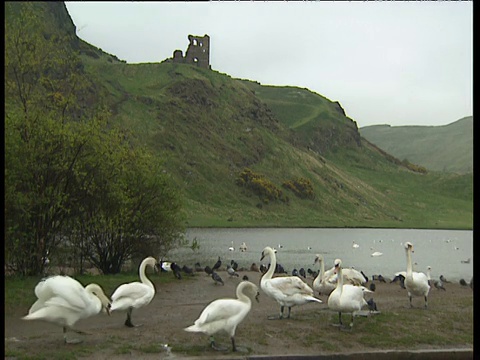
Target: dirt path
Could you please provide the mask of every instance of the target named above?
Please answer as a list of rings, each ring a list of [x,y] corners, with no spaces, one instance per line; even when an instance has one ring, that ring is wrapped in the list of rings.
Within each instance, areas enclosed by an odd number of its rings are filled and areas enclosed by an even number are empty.
[[[260,303],[254,303],[251,311],[237,330],[236,342],[240,351],[238,355],[328,354],[378,350],[388,347],[393,349],[458,347],[463,348],[473,348],[473,290],[455,283],[446,284],[447,291],[431,289],[429,299],[429,310],[422,310],[423,299],[414,298],[415,309],[408,308],[407,292],[397,284],[376,283],[377,287],[373,297],[381,314],[368,317],[356,317],[353,330],[348,332],[340,331],[331,324],[338,322],[338,315],[328,309],[326,296],[320,296],[324,303],[313,303],[292,309],[292,319],[267,320],[268,315],[278,314],[280,307],[260,290]],[[196,273],[193,279],[183,279],[167,284],[155,284],[157,293],[153,301],[146,307],[134,312],[132,319],[134,323],[144,325],[136,328],[128,328],[123,325],[125,318],[125,313],[113,313],[111,317],[100,315],[79,322],[75,328],[91,333],[83,337],[84,343],[76,345],[63,345],[61,328],[51,324],[40,322],[28,322],[20,319],[29,309],[19,309],[18,313],[5,314],[5,343],[7,354],[42,355],[46,358],[62,358],[62,351],[71,354],[76,358],[103,359],[148,359],[169,358],[184,359],[190,357],[221,358],[231,358],[231,353],[216,352],[208,347],[208,337],[202,334],[188,333],[182,329],[192,324],[206,305],[214,299],[235,296],[235,288],[245,274],[251,281],[259,285],[260,273],[242,272],[239,278],[230,278],[225,271],[218,272],[225,281],[225,286],[215,285],[212,279],[204,273]],[[416,331],[441,331],[438,339],[447,338],[448,329],[439,329],[447,324],[453,331],[466,332],[468,341],[463,343],[442,345],[441,341],[433,341],[429,344],[396,344],[390,339],[390,346],[380,339],[377,344],[365,345],[370,322],[380,320],[382,316],[398,317],[401,328],[392,328],[391,337],[406,326],[413,326]],[[224,334],[215,337],[221,345],[230,347],[230,339]],[[404,315],[418,317],[418,321],[402,319]],[[171,353],[162,345],[168,343]],[[307,278],[307,283],[312,284],[312,278]],[[349,321],[348,313],[344,318]]]

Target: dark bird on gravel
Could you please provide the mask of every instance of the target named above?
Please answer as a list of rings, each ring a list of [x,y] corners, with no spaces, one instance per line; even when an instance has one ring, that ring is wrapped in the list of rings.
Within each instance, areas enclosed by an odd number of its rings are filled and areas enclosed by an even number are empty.
[[[187,274],[191,276],[193,276],[194,275],[193,270],[193,269],[185,265],[182,268],[183,271]]]
[[[213,271],[208,265],[206,267],[205,265],[204,271],[209,275],[211,275]]]
[[[260,270],[256,263],[252,263],[251,268],[250,266],[250,271],[259,272],[260,272]]]
[[[371,299],[367,301],[367,304],[370,311],[378,311],[377,308],[377,306],[372,297]]]
[[[268,268],[263,264],[261,264],[260,267],[260,271],[263,275],[264,274],[266,273]]]
[[[444,286],[442,281],[439,281],[435,280],[434,279],[433,284],[438,290],[442,290],[446,291],[445,287]]]
[[[224,285],[224,283],[222,279],[217,273],[213,271],[211,275],[211,276],[214,281],[216,286],[219,282],[222,285]]]
[[[374,291],[376,290],[376,286],[374,282],[372,282],[369,287],[371,291],[375,292]]]
[[[249,279],[247,275],[244,275],[242,279],[244,281],[248,281]]]
[[[468,285],[464,279],[462,279],[464,278],[460,279],[459,283],[463,286],[468,286]]]
[[[196,262],[195,265],[195,271],[198,272],[203,272],[204,270],[204,268],[202,268],[199,262]]]
[[[299,273],[303,278],[306,278],[306,272],[304,268],[302,268],[304,267],[300,268]]]
[[[292,276],[299,276],[299,273],[297,269],[295,267],[292,271]]]
[[[239,277],[239,275],[235,270],[233,267],[229,266],[227,266],[227,272],[230,276],[231,277]]]
[[[213,271],[215,271],[219,269],[222,263],[221,258],[220,260],[220,256],[219,256],[217,261],[212,268]]]
[[[386,283],[386,282],[385,278],[381,275],[378,275],[378,281],[385,283]]]
[[[440,280],[444,283],[450,283],[450,281],[449,281],[442,275],[440,275]]]
[[[233,260],[231,260],[231,266],[236,272],[238,269],[238,263]]]
[[[177,279],[181,279],[181,268],[174,262],[172,262],[170,267],[174,275]]]
[[[401,274],[399,274],[395,276],[393,280],[390,281],[390,283],[393,283],[399,281],[400,285],[404,290],[405,288],[405,284],[404,286],[405,277]]]

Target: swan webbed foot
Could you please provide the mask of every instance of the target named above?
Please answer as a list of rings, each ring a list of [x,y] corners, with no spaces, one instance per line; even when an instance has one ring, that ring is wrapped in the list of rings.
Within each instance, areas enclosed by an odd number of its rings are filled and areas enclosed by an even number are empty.
[[[213,336],[211,337],[210,338],[210,347],[215,350],[217,351],[221,351],[223,352],[228,351],[228,348],[224,347],[217,346],[217,345],[214,340]]]
[[[132,322],[127,320],[126,322],[125,320],[125,326],[132,328],[140,327],[144,325],[142,324],[134,325]]]
[[[90,335],[92,334],[79,330],[72,329],[72,331],[73,331],[79,334],[84,335]]]
[[[64,338],[64,343],[67,344],[78,344],[83,342],[83,340],[79,339],[70,339],[70,340],[66,338]]]
[[[275,315],[271,315],[266,318],[269,320],[279,320],[283,319],[283,316],[281,315],[277,316]]]

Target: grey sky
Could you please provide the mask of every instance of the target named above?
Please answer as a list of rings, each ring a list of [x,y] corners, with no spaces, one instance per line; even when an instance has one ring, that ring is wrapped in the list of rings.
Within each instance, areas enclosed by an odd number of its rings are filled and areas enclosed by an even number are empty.
[[[376,124],[405,125],[444,125],[473,114],[473,1],[418,1],[322,2],[318,1],[300,2],[221,1],[214,2],[65,2],[80,38],[129,63],[159,62],[172,56],[174,50],[179,49],[185,53],[188,45],[187,35],[210,35],[210,62],[213,69],[236,78],[244,78],[257,81],[265,85],[289,85],[307,88],[341,104],[349,117],[356,121],[359,127]]]

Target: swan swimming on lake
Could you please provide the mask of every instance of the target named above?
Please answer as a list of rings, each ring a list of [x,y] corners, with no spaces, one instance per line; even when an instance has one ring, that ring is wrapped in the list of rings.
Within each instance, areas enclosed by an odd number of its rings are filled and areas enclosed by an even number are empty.
[[[338,281],[335,290],[330,295],[327,302],[329,308],[339,313],[339,322],[341,326],[343,326],[342,317],[342,312],[351,313],[351,320],[350,327],[353,327],[353,323],[354,313],[361,310],[363,307],[368,305],[364,298],[364,292],[371,292],[371,291],[362,286],[356,286],[343,283],[342,262],[340,259],[336,259],[334,263],[335,272],[337,273]]]
[[[231,246],[227,249],[230,251],[234,251],[235,250],[234,246],[234,242],[232,240],[231,242]]]
[[[42,320],[62,326],[63,330],[64,342],[70,344],[82,342],[79,340],[67,340],[67,329],[81,334],[85,333],[72,328],[78,320],[87,318],[100,313],[102,310],[110,316],[110,301],[100,286],[96,284],[90,284],[85,287],[78,281],[68,276],[57,275],[43,279],[35,286],[35,294],[38,299],[31,307],[28,314],[21,319],[27,320]]]
[[[404,284],[408,292],[409,299],[410,303],[410,307],[413,307],[412,300],[412,296],[423,296],[425,303],[425,309],[428,305],[427,298],[430,288],[427,275],[421,272],[414,272],[412,264],[411,254],[413,251],[413,244],[410,242],[406,242],[405,246],[407,262],[407,269],[405,277]]]
[[[132,282],[120,285],[114,292],[112,295],[112,304],[111,311],[127,311],[127,317],[125,323],[126,326],[131,327],[135,327],[131,320],[132,310],[148,305],[152,300],[155,294],[155,288],[152,282],[148,278],[145,273],[147,265],[155,269],[157,265],[155,258],[151,257],[147,257],[142,262],[139,268],[139,275],[141,282]]]
[[[361,245],[357,244],[354,240],[353,243],[352,247],[355,248],[359,248],[360,246]]]
[[[382,256],[383,254],[382,252],[376,251],[372,253],[371,256],[374,257]]]
[[[248,281],[241,281],[237,287],[236,292],[237,299],[225,298],[215,300],[206,306],[194,324],[183,330],[190,332],[201,332],[211,336],[210,341],[211,347],[217,350],[222,350],[216,346],[213,335],[218,332],[223,331],[229,334],[232,345],[232,351],[237,351],[235,343],[235,332],[237,327],[244,319],[250,311],[252,303],[250,298],[254,297],[258,301],[259,292],[256,285]]]
[[[321,303],[322,301],[313,296],[313,289],[297,276],[288,276],[272,278],[276,267],[276,257],[275,252],[272,248],[267,246],[262,252],[260,262],[267,256],[270,258],[270,266],[267,271],[262,277],[260,283],[261,289],[270,297],[278,302],[281,307],[279,319],[283,318],[284,307],[288,306],[288,313],[287,317],[290,318],[291,307],[305,304],[309,302],[316,302]]]

